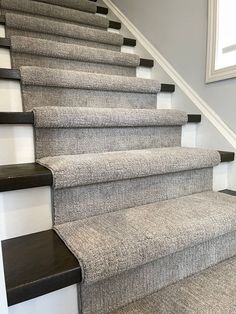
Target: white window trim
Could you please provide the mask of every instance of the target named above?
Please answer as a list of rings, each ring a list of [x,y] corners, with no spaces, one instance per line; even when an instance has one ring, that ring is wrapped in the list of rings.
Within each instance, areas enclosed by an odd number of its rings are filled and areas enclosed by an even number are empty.
[[[236,77],[236,65],[223,68],[219,69],[216,69],[216,58],[218,39],[218,0],[208,0],[208,32],[207,49],[207,53],[206,76],[206,83],[209,83],[217,81],[222,80],[228,79]]]

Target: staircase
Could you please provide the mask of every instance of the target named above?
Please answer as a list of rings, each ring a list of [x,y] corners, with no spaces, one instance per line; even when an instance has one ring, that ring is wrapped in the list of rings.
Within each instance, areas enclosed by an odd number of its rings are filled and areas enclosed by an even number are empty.
[[[213,191],[213,169],[223,162],[234,161],[234,153],[191,147],[181,147],[182,127],[189,123],[201,123],[201,116],[173,109],[159,109],[157,94],[174,94],[176,86],[155,80],[137,77],[137,67],[152,68],[154,64],[153,60],[142,58],[135,54],[121,52],[121,46],[135,46],[136,42],[133,38],[124,38],[118,31],[121,27],[121,23],[106,18],[107,8],[97,5],[96,1],[80,0],[1,0],[1,22],[5,27],[5,38],[0,38],[0,47],[11,50],[11,68],[0,69],[0,79],[21,82],[23,111],[11,110],[0,112],[0,125],[34,126],[35,162],[19,162],[0,165],[0,192],[24,191],[51,186],[52,193],[52,229],[38,227],[17,237],[7,237],[2,243],[8,304],[12,306],[72,285],[78,284],[78,314],[185,313],[234,313],[236,306],[235,298],[236,242],[236,202],[235,193],[231,191]],[[34,219],[41,219],[38,212]]]

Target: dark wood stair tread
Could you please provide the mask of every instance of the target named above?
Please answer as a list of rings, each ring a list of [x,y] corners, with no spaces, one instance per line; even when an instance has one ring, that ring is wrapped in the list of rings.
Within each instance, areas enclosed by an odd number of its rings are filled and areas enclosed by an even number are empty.
[[[34,116],[33,112],[0,112],[0,124],[34,124]],[[200,123],[201,121],[201,115],[199,114],[188,114],[188,123]]]
[[[5,165],[0,166],[0,192],[37,187],[46,186],[51,186],[53,182],[53,179],[51,171],[44,167],[36,163],[25,163],[21,164]]]
[[[224,193],[232,196],[236,196],[236,191],[231,190],[227,189],[219,191],[222,193]]]
[[[100,6],[97,6],[97,13],[107,15],[108,13],[108,8]]]
[[[235,153],[233,152],[223,151],[219,151],[221,158],[221,162],[230,162],[234,161],[235,157]]]
[[[50,230],[37,233],[6,240],[2,242],[3,257],[6,285],[8,302],[9,306],[31,299],[68,286],[81,282],[81,270],[77,260],[62,241],[53,230]]]

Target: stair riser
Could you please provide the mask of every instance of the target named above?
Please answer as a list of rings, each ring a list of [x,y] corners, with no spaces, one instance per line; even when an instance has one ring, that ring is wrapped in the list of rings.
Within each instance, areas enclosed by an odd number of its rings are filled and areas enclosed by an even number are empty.
[[[31,109],[35,107],[44,106],[69,106],[92,107],[115,108],[146,109],[155,109],[157,102],[157,95],[155,94],[136,93],[122,92],[106,91],[86,90],[78,89],[56,88],[52,88],[32,86],[23,86],[23,100],[24,106],[26,111]]]
[[[46,156],[50,156],[74,154],[92,153],[138,149],[152,148],[180,146],[181,142],[181,127],[123,127],[121,128],[85,128],[63,129],[36,129],[36,157],[41,158]]]
[[[15,191],[4,192],[0,193],[0,232],[1,230],[0,238],[7,239],[41,231],[50,229],[52,227],[51,200],[51,191],[50,187],[37,187],[39,188],[26,189]]]
[[[13,61],[12,68],[18,68],[21,66],[36,66],[52,68],[57,68],[67,70],[79,71],[86,72],[97,73],[126,76],[135,77],[136,75],[136,67],[129,67],[99,63],[83,62],[73,60],[69,60],[54,58],[45,57],[33,55],[25,54],[21,54],[13,53]]]
[[[112,310],[148,295],[166,286],[209,267],[235,255],[236,253],[236,231],[223,236],[174,254],[168,256],[134,269],[133,269],[92,285],[82,287],[82,300],[84,311],[80,314],[108,314]]]
[[[120,51],[122,47],[93,41],[89,41],[78,39],[49,34],[45,33],[31,32],[33,31],[15,29],[7,28],[6,31],[6,37],[9,38],[12,36],[18,36],[16,35],[23,36],[32,37],[50,40],[58,41],[58,42],[81,45],[96,48],[106,49],[114,51]]]
[[[96,184],[71,188],[54,190],[54,205],[57,210],[55,214],[55,223],[58,224],[101,214],[141,205],[178,197],[212,189],[212,169],[204,169],[154,176]]]

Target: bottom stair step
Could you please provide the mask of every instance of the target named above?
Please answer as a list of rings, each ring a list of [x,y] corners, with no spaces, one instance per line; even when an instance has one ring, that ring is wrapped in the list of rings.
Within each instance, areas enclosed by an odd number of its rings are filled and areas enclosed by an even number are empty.
[[[207,314],[231,314],[236,313],[236,257],[234,257],[207,269],[193,276],[187,278],[165,288],[155,293],[110,313],[111,314],[175,314],[177,313],[182,314],[186,313],[191,314],[198,313]]]
[[[77,260],[60,239],[53,230],[49,230],[37,233],[6,240],[2,242],[3,257],[7,292],[8,304],[10,306],[48,293],[81,282],[81,270]]]

